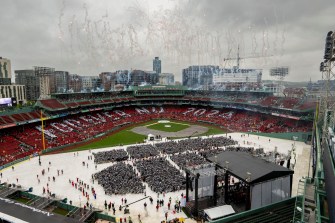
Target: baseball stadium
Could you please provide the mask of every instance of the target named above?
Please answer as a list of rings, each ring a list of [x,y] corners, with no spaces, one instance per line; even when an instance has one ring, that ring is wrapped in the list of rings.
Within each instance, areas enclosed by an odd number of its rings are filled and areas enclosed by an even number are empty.
[[[51,99],[39,100],[32,106],[2,112],[0,118],[2,154],[0,154],[1,173],[0,202],[4,214],[16,220],[6,222],[208,222],[289,222],[295,219],[315,219],[323,215],[327,219],[326,194],[309,195],[308,191],[315,187],[315,181],[320,167],[318,150],[320,146],[318,141],[319,133],[314,123],[316,102],[299,97],[279,97],[270,92],[215,91],[187,90],[181,86],[142,86],[127,91],[87,93],[54,94]]]

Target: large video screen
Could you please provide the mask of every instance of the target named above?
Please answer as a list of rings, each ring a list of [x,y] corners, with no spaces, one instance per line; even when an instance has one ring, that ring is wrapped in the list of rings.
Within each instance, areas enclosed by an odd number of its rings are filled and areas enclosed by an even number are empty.
[[[10,98],[0,98],[0,107],[7,107],[12,106],[12,99]]]

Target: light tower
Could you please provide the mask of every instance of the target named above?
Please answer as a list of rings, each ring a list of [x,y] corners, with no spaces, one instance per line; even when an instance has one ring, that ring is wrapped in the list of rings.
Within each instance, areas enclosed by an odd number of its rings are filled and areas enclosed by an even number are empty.
[[[324,85],[323,87],[324,91],[320,98],[319,104],[317,108],[315,127],[319,127],[322,131],[321,138],[319,142],[315,142],[316,145],[313,145],[315,149],[314,154],[316,154],[315,168],[316,192],[315,197],[320,199],[324,191],[327,198],[327,204],[323,206],[328,208],[328,215],[330,222],[334,222],[335,216],[334,210],[335,206],[334,192],[334,178],[335,178],[333,166],[334,160],[333,153],[334,155],[334,143],[335,135],[334,137],[335,121],[335,91],[334,87],[335,75],[335,31],[328,31],[326,38],[324,57],[324,61],[320,65],[320,70],[322,73],[322,78]],[[326,213],[322,207],[318,207],[316,213],[320,215],[319,219],[324,216],[322,213]],[[318,131],[316,131],[315,138],[318,139]],[[320,142],[320,146],[316,146],[319,144]]]
[[[329,138],[329,128],[334,128],[335,120],[335,101],[334,97],[335,97],[334,91],[335,73],[335,31],[330,31],[327,33],[325,46],[324,61],[320,65],[320,70],[322,73],[322,78],[324,85],[323,87],[324,91],[320,99],[319,108],[318,123],[322,125],[322,138],[325,139]]]

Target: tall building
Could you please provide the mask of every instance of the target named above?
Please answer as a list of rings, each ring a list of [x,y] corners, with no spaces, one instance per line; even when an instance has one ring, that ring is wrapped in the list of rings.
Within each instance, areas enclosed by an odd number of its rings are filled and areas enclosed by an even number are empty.
[[[30,101],[34,101],[38,99],[40,95],[40,86],[39,77],[37,77],[34,70],[32,69],[28,69],[30,70],[15,70],[15,83],[21,85],[25,85],[26,91],[27,100]]]
[[[34,67],[35,75],[40,78],[39,79],[40,93],[39,99],[40,97],[41,99],[50,97],[51,92],[52,93],[55,93],[55,85],[54,72],[54,68],[46,67],[42,67],[36,66]]]
[[[101,85],[105,92],[106,91],[115,90],[116,80],[116,72],[103,72],[99,74],[99,76],[101,80]]]
[[[160,73],[159,76],[159,84],[162,85],[174,85],[174,75],[171,73]]]
[[[130,85],[134,86],[147,85],[152,85],[157,84],[159,80],[158,77],[158,73],[154,71],[148,71],[136,70],[132,70],[130,74]]]
[[[96,76],[83,76],[82,79],[82,90],[86,91],[87,92],[101,91],[102,87],[102,85],[100,77]]]
[[[153,61],[153,71],[154,71],[158,74],[162,73],[161,72],[161,59],[160,61],[159,57],[155,57],[155,59]]]
[[[34,67],[34,69],[19,70],[15,70],[15,81],[17,84],[21,84],[26,86],[27,92],[27,100],[37,100],[41,97],[44,98],[48,97],[51,93],[57,93],[56,78],[54,68],[44,67]]]
[[[120,84],[128,87],[129,86],[149,85],[153,85],[158,83],[159,81],[158,74],[154,71],[133,70],[132,70],[119,70],[115,72],[115,84]],[[113,76],[112,79],[114,78]]]
[[[121,85],[128,86],[132,84],[130,84],[132,79],[131,76],[132,71],[130,70],[119,70],[112,74],[115,75],[116,83],[117,85]]]
[[[114,72],[103,72],[99,74],[99,75],[101,82],[101,86],[104,90],[105,91],[116,90],[115,87],[118,86],[118,88],[123,87],[135,86],[146,85],[154,85],[159,83],[159,75],[154,71],[132,70],[118,70]]]
[[[0,85],[10,85],[11,83],[11,64],[10,60],[2,57],[0,57]]]
[[[24,85],[0,85],[0,98],[15,98],[16,102],[20,104],[25,104],[26,102],[26,90]]]
[[[66,93],[69,89],[69,72],[65,71],[55,71],[54,73],[55,85],[55,89],[56,93]]]
[[[11,82],[11,61],[8,59],[0,57],[0,98],[16,98],[12,100],[21,104],[22,104],[26,102],[26,97],[25,86],[21,85],[12,85]]]
[[[200,88],[205,88],[213,84],[213,74],[218,72],[219,70],[219,66],[207,65],[203,65],[205,66],[191,66],[185,69],[183,69],[182,74],[182,83],[183,85],[193,89]]]
[[[48,93],[51,94],[57,93],[56,78],[55,74],[53,73],[55,72],[51,73],[48,77],[48,81],[49,89],[47,90],[51,91]]]
[[[69,78],[68,81],[69,85],[69,89],[68,91],[73,93],[74,92],[80,92],[82,89],[82,77],[80,75],[74,74],[69,74]]]

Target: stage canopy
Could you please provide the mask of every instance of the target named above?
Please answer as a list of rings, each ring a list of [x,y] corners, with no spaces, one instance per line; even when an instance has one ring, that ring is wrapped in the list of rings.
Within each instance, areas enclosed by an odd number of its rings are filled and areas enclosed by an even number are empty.
[[[273,179],[287,176],[291,175],[295,172],[282,166],[269,162],[258,157],[255,157],[248,153],[232,151],[226,151],[221,153],[216,156],[210,157],[209,160],[215,163],[222,168],[227,168],[227,172],[236,177],[250,184],[254,184],[266,181]]]

